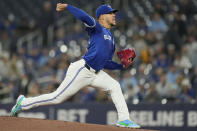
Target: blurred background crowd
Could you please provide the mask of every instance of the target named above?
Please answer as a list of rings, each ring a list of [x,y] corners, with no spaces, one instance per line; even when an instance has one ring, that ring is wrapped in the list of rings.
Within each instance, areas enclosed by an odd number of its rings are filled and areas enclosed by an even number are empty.
[[[88,36],[85,30],[85,26],[70,13],[66,11],[58,14],[55,10],[57,2],[66,2],[84,10],[90,15],[94,17],[96,8],[103,3],[109,3],[113,8],[120,9],[116,16],[118,25],[111,30],[114,34],[117,51],[126,48],[134,47],[137,54],[134,64],[130,68],[120,71],[117,70],[113,71],[106,70],[113,78],[120,82],[125,97],[128,103],[138,104],[139,103],[197,103],[197,9],[197,0],[100,0],[75,0],[71,1],[35,0],[30,1],[26,0],[1,0],[0,9],[0,103],[13,103],[20,93],[29,97],[51,92],[55,90],[64,78],[68,67],[70,63],[79,59],[84,53],[88,44]],[[111,101],[109,95],[97,89],[86,87],[68,100],[74,102],[104,102]],[[115,55],[113,60],[118,61]]]

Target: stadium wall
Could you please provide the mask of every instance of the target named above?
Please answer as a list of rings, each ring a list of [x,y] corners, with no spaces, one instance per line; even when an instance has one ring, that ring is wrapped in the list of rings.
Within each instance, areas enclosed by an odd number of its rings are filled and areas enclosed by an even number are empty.
[[[183,131],[187,130],[192,131],[197,130],[197,104],[164,104],[166,105],[158,104],[138,104],[136,105],[128,104],[129,109],[131,117],[138,123],[142,125],[143,128],[149,129],[164,130]],[[36,108],[20,113],[18,117],[24,117],[35,118],[48,119],[66,121],[71,121],[85,123],[103,124],[112,125],[116,124],[117,118],[117,114],[114,105],[111,103],[66,103],[53,106],[45,106]],[[14,104],[0,104],[0,116],[8,116],[11,108]]]

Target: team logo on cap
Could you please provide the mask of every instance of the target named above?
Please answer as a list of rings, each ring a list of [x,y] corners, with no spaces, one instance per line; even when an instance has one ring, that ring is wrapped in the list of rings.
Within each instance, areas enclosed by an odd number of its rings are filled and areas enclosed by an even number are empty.
[[[110,7],[112,6],[108,5],[109,8],[112,8]]]

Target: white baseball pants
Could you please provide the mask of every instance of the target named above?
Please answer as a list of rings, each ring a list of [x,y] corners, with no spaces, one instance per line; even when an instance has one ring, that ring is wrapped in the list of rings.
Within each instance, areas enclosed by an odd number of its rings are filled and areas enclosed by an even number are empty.
[[[124,119],[129,119],[129,115],[128,108],[127,106],[120,87],[120,84],[110,76],[102,70],[97,73],[97,74],[90,70],[85,67],[85,61],[86,60],[82,59],[81,60],[71,63],[67,71],[66,77],[65,78],[57,89],[57,90],[53,92],[48,94],[44,94],[39,96],[26,98],[22,101],[21,106],[22,104],[22,109],[25,110],[35,107],[43,105],[47,105],[58,104],[62,102],[70,97],[76,93],[82,88],[88,86],[96,87],[102,89],[103,91],[107,91],[110,93],[113,103],[114,103],[118,113],[118,117],[119,121],[126,120]]]

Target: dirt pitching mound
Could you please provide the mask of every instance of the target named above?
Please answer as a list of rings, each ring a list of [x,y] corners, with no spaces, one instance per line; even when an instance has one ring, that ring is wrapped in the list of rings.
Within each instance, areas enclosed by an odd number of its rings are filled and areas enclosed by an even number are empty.
[[[120,128],[121,127],[110,126],[95,124],[80,123],[74,122],[69,122],[53,120],[47,120],[39,119],[15,117],[0,117],[0,130],[3,131],[149,131],[151,130],[138,129]]]

